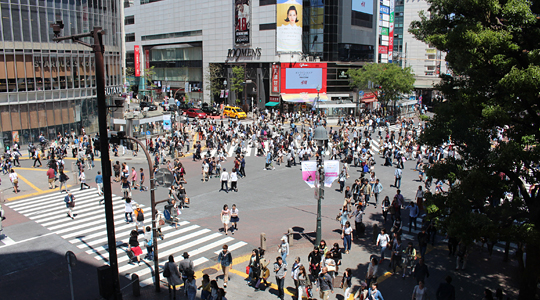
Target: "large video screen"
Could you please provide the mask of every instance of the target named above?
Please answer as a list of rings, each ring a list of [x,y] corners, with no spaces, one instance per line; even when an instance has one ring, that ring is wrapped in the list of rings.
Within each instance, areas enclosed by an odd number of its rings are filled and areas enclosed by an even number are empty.
[[[373,7],[374,1],[372,0],[352,0],[352,10],[358,12],[364,13],[366,14],[373,15]]]
[[[286,89],[317,89],[317,85],[321,89],[323,76],[322,68],[286,68]]]
[[[277,52],[302,52],[302,0],[278,0],[276,7],[276,15],[277,33],[276,37],[277,41]]]

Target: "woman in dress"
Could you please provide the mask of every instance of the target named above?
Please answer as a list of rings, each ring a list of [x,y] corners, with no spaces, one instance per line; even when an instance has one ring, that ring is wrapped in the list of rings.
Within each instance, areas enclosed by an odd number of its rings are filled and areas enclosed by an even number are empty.
[[[238,220],[239,222],[239,218],[238,214],[239,212],[236,206],[236,204],[233,204],[231,210],[231,216],[230,221],[232,224],[231,230],[233,235],[235,230],[238,230],[237,225]]]
[[[231,213],[228,207],[229,206],[225,204],[223,207],[220,217],[222,222],[224,231],[227,236],[228,234],[228,225],[230,221],[231,215]]]
[[[167,277],[168,283],[169,296],[171,293],[171,289],[172,287],[174,298],[175,300],[176,298],[176,286],[181,284],[182,282],[180,273],[177,265],[174,261],[174,259],[173,255],[170,255],[168,259],[170,260],[164,265],[164,270],[169,268],[170,275]]]

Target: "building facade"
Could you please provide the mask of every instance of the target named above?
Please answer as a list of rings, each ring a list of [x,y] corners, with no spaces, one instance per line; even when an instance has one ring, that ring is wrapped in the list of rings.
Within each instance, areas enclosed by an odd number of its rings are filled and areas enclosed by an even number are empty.
[[[421,93],[425,102],[429,102],[433,89],[433,85],[440,81],[440,74],[447,74],[447,67],[445,59],[446,54],[418,40],[407,30],[413,21],[420,20],[419,13],[422,11],[428,15],[429,4],[424,0],[404,0],[403,7],[403,47],[403,66],[412,68],[414,74],[416,79],[415,86],[418,89],[417,94]]]
[[[376,53],[377,7],[372,0],[366,8],[366,1],[354,0],[203,0],[197,1],[179,0],[164,0],[158,1],[136,0],[127,4],[124,11],[125,17],[126,67],[133,72],[130,82],[139,94],[151,92],[158,100],[166,96],[184,100],[234,104],[249,108],[279,105],[284,110],[306,109],[306,105],[298,104],[324,99],[350,99],[354,96],[345,73],[350,67],[361,67],[365,62],[374,62]],[[304,80],[305,90],[287,81],[281,74],[288,74],[291,81],[294,69],[298,69],[295,74],[307,74],[301,68],[308,68],[318,85]],[[243,92],[235,92],[233,70],[235,66],[244,68]],[[151,79],[143,77],[148,70],[153,74]]]
[[[90,48],[69,41],[57,43],[53,41],[54,36],[50,24],[59,21],[63,21],[64,27],[60,35],[65,36],[91,31],[94,26],[102,27],[106,32],[103,38],[105,49],[106,93],[111,96],[122,92],[123,82],[121,74],[122,57],[120,24],[121,2],[116,0],[101,0],[97,1],[79,0],[1,0],[0,5],[1,20],[0,49],[0,129],[2,133],[1,145],[8,145],[13,142],[23,144],[36,141],[41,132],[49,139],[53,139],[59,133],[80,133],[83,126],[87,133],[97,132],[97,114],[95,65],[94,56]],[[92,43],[91,39],[85,37],[85,42]]]

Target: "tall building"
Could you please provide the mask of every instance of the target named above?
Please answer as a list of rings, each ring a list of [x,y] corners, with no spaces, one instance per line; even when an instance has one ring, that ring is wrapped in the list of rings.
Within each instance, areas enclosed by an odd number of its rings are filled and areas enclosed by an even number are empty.
[[[365,62],[374,62],[376,53],[377,7],[374,0],[201,0],[197,1],[179,0],[136,0],[125,3],[126,68],[131,71],[130,83],[138,94],[152,95],[159,100],[166,96],[184,100],[237,104],[249,108],[281,105],[284,111],[294,111],[311,109],[304,104],[324,99],[352,99],[355,93],[350,89],[346,71],[351,67],[361,67]],[[236,66],[245,67],[245,92],[235,92],[232,83],[234,76],[232,70]],[[147,80],[141,80],[150,68],[153,74],[150,87]]]
[[[65,26],[60,35],[64,36],[88,32],[95,26],[101,27],[107,32],[103,38],[106,51],[104,55],[107,93],[109,95],[121,93],[123,84],[121,75],[122,55],[120,26],[121,2],[116,0],[89,1],[85,0],[5,0],[0,3],[1,10],[0,59],[0,129],[2,133],[1,145],[8,145],[14,141],[24,144],[36,141],[41,132],[50,140],[60,133],[80,133],[83,126],[88,133],[97,131],[97,112],[95,68],[94,56],[90,48],[68,41],[57,43],[52,40],[54,36],[50,24],[61,20]],[[85,38],[86,42],[92,43],[91,39]]]
[[[404,31],[408,31],[408,27],[404,27],[404,0],[395,0],[395,6],[394,29],[394,37],[393,46],[394,50],[393,53],[393,62],[403,67],[404,58],[404,54],[403,49],[404,51],[403,37]]]
[[[431,98],[431,91],[433,91],[433,85],[440,81],[440,74],[445,74],[447,70],[445,59],[446,54],[436,49],[430,45],[424,43],[416,39],[412,34],[407,31],[412,21],[420,20],[419,13],[423,11],[428,14],[429,4],[424,0],[404,0],[403,39],[403,66],[412,68],[416,80],[415,87],[423,96],[424,102],[429,102]]]

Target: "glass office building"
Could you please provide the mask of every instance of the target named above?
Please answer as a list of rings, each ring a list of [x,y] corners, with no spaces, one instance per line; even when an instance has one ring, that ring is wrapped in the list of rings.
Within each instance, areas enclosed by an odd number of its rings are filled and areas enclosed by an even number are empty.
[[[41,132],[46,138],[53,139],[59,133],[80,133],[83,126],[87,133],[97,132],[97,110],[95,66],[94,56],[90,48],[68,41],[57,43],[52,40],[54,36],[50,24],[61,20],[65,26],[60,35],[65,36],[88,32],[95,26],[102,27],[106,33],[103,38],[106,51],[104,57],[106,76],[106,95],[111,96],[121,92],[123,86],[121,68],[122,64],[121,21],[121,2],[115,0],[0,0],[1,27],[0,38],[0,128],[2,134],[1,145],[8,144],[17,141],[20,145],[36,141]],[[92,39],[85,37],[84,42],[93,43]]]

